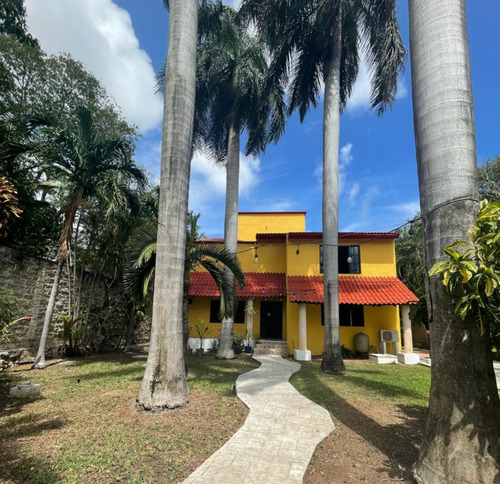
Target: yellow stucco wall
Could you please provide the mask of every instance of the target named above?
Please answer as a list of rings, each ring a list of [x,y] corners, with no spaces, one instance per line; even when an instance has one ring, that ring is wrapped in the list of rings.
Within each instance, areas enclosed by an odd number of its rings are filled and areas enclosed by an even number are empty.
[[[203,319],[205,325],[210,328],[210,333],[205,336],[208,338],[218,338],[220,335],[221,323],[214,323],[210,322],[210,298],[194,297],[189,307],[189,325],[190,329],[189,336],[195,338],[198,336],[195,330],[190,328],[193,325],[197,325],[200,319]],[[240,323],[234,324],[235,332],[246,336],[246,321],[247,315],[245,312],[245,324]],[[257,312],[260,308],[260,302],[255,300],[254,305]],[[257,318],[254,314],[254,320]]]
[[[239,214],[239,224],[238,239],[251,242],[238,244],[238,256],[244,272],[277,272],[289,275],[320,275],[319,248],[321,241],[317,239],[300,239],[284,240],[274,240],[259,241],[258,259],[255,263],[255,247],[256,233],[284,233],[305,231],[305,213],[264,213],[246,214]],[[340,241],[340,245],[360,245],[361,276],[396,276],[395,249],[394,239],[379,239],[375,240],[359,239],[345,239]],[[340,327],[341,343],[354,350],[354,335],[360,331],[369,335],[370,345],[379,345],[379,333],[380,329],[400,330],[399,308],[394,306],[385,306],[377,307],[365,306],[365,327]],[[308,347],[314,355],[321,355],[323,348],[323,335],[324,329],[321,325],[321,305],[307,304],[307,327]],[[290,353],[298,347],[298,304],[283,298],[283,339],[287,339]],[[210,298],[194,298],[189,310],[189,325],[195,324],[202,318],[210,328],[209,337],[219,337],[221,323],[210,323]],[[254,299],[254,333],[260,333],[260,299]],[[235,331],[246,336],[246,321],[248,316],[245,312],[245,324],[235,324]],[[392,352],[392,344],[388,343],[388,351]],[[197,337],[192,330],[189,336]],[[299,247],[299,254],[295,253]]]
[[[354,335],[361,331],[369,336],[369,344],[379,347],[379,331],[383,329],[386,330],[397,330],[400,334],[400,328],[399,309],[395,306],[365,306],[364,311],[365,327],[340,327],[340,335],[341,343],[354,351]],[[317,304],[308,304],[306,309],[307,319],[307,346],[313,355],[318,356],[322,354],[324,341],[324,328],[321,324],[321,305]],[[288,320],[288,335],[287,340],[290,354],[294,349],[298,349],[299,340],[298,325],[298,304],[288,302],[287,306]],[[392,354],[392,343],[387,343],[387,351]],[[398,351],[401,351],[401,343],[399,343]]]
[[[341,246],[358,245],[360,249],[361,273],[356,275],[378,277],[396,277],[395,248],[394,240],[390,239],[369,241],[363,240],[350,239],[339,242]],[[286,251],[287,257],[287,275],[320,275],[320,258],[319,254],[321,242],[320,240],[309,239],[311,240],[289,240]],[[295,253],[299,248],[299,254]],[[263,253],[266,248],[262,248]]]
[[[263,246],[257,249],[258,261],[255,261],[255,250],[253,248],[256,244],[238,244],[238,257],[244,272],[275,272],[282,273],[286,272],[286,268],[285,247],[282,245],[285,241],[278,241],[274,242],[270,241],[269,245]],[[277,246],[272,244],[282,244]]]
[[[297,232],[305,232],[305,212],[301,213],[292,212],[288,213],[271,213],[258,213],[240,213],[238,216],[238,240],[249,241],[255,241],[257,233],[274,233]]]

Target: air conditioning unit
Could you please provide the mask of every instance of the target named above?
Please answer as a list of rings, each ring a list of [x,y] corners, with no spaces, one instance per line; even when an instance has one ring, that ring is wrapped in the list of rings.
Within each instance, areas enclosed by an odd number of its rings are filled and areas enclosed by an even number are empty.
[[[381,330],[380,333],[380,341],[383,342],[389,342],[394,343],[399,341],[399,338],[398,331],[394,330]]]

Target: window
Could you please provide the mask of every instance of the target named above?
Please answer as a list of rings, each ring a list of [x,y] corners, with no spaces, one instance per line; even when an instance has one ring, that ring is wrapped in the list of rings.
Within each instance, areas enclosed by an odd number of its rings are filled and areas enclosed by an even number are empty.
[[[338,246],[338,260],[339,274],[357,274],[361,273],[360,264],[360,250],[359,246]],[[323,247],[321,244],[320,249],[320,273],[323,273]]]
[[[220,323],[221,321],[219,318],[220,300],[210,300],[210,323]],[[234,320],[235,323],[244,323],[245,319],[245,302],[241,300],[240,301],[236,301],[236,305],[235,309]]]
[[[361,305],[339,304],[339,325],[342,326],[360,327],[364,327],[364,307]],[[321,323],[324,327],[324,306],[322,303],[321,308]]]

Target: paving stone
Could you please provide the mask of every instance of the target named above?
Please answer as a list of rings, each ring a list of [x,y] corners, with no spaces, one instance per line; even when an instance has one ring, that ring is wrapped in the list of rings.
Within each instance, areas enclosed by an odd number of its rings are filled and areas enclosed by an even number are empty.
[[[239,376],[236,383],[236,391],[238,396],[250,411],[245,423],[229,440],[225,445],[210,457],[183,482],[187,484],[205,483],[212,481],[218,484],[233,484],[235,477],[235,468],[242,481],[250,483],[282,484],[301,482],[316,446],[333,431],[334,426],[329,413],[296,391],[288,381],[291,375],[300,369],[300,364],[281,358],[282,356],[260,355],[253,357],[262,364],[259,368]]]

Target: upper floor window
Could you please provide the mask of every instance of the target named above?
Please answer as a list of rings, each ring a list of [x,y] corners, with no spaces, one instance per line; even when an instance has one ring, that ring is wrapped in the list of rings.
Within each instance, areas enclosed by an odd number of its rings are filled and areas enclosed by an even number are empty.
[[[360,255],[360,249],[358,245],[351,246],[338,246],[338,269],[339,274],[361,274]],[[320,273],[323,273],[323,247],[321,244],[320,249]]]

